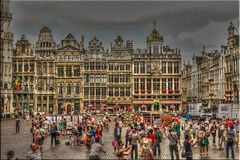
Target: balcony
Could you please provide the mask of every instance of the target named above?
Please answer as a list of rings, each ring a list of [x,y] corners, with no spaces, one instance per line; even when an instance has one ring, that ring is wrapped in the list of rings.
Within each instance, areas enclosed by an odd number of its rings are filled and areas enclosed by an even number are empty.
[[[168,93],[171,94],[173,93],[173,90],[168,90]]]
[[[180,90],[174,90],[174,93],[180,93]]]
[[[168,92],[166,90],[162,90],[163,95],[164,94]]]
[[[230,94],[234,93],[230,90],[228,90],[224,92],[226,93],[224,94]]]
[[[134,93],[138,94],[139,92],[139,90],[134,90]]]

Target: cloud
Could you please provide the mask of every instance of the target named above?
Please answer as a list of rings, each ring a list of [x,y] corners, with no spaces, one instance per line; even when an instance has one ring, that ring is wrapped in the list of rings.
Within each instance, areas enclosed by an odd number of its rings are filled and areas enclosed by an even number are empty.
[[[40,1],[36,2],[30,1],[13,1],[11,8],[13,15],[12,29],[16,38],[20,37],[22,33],[25,33],[32,43],[35,43],[39,32],[40,28],[45,25],[49,26],[53,31],[55,40],[59,43],[70,31],[78,41],[81,35],[85,35],[86,43],[95,35],[102,41],[105,48],[109,48],[110,42],[114,40],[118,34],[122,35],[125,40],[129,39],[133,40],[134,48],[146,48],[145,40],[147,35],[152,29],[152,21],[156,21],[158,29],[163,36],[166,44],[173,48],[180,48],[182,52],[183,58],[191,57],[193,53],[200,53],[203,43],[211,49],[218,48],[221,44],[226,44],[226,29],[232,20],[238,29],[239,23],[239,1],[223,1],[219,2],[213,1],[200,1],[196,2],[190,1],[183,1],[179,2],[171,1],[164,1],[124,2],[117,1],[115,2],[101,2],[57,1]]]
[[[226,42],[227,27],[228,27],[230,22],[231,21],[221,22],[216,22],[212,21],[210,24],[198,30],[194,31],[180,32],[177,36],[177,40],[180,41],[189,40],[193,42],[194,44],[199,45],[207,44],[208,46],[215,47],[219,46],[218,47],[222,44],[225,44]],[[234,19],[232,20],[236,26],[238,29],[238,21],[237,19]]]

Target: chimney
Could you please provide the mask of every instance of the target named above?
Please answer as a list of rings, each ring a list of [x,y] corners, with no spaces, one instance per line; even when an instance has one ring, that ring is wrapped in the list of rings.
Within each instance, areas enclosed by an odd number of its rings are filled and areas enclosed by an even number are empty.
[[[83,48],[84,48],[84,36],[81,36],[80,47]]]

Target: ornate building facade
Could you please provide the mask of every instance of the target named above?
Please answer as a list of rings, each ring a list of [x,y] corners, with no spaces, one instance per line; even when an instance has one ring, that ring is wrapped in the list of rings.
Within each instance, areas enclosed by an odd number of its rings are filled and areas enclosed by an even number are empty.
[[[151,111],[167,110],[171,109],[180,110],[182,101],[181,100],[181,55],[179,49],[172,49],[168,46],[163,45],[163,38],[154,25],[154,29],[148,36],[146,42],[147,49],[133,49],[133,40],[124,40],[121,36],[117,36],[113,43],[111,43],[110,50],[104,48],[102,43],[96,36],[89,42],[87,47],[84,47],[84,37],[82,36],[79,43],[70,32],[57,46],[54,40],[52,30],[46,26],[41,29],[36,43],[36,47],[31,47],[30,43],[23,37],[16,45],[14,60],[16,67],[18,63],[22,65],[24,69],[26,58],[21,57],[21,63],[18,56],[20,51],[22,55],[34,53],[34,64],[32,67],[32,54],[29,58],[28,66],[30,70],[26,73],[28,76],[28,88],[31,88],[33,75],[34,87],[34,93],[32,97],[29,91],[28,102],[33,103],[33,110],[39,112],[60,113],[64,112],[69,113],[73,111],[81,111],[87,108],[92,107],[98,110],[103,109],[117,109],[131,107],[136,111],[140,111],[142,106],[146,106],[145,110]],[[23,52],[19,47],[23,42],[30,48]],[[20,86],[26,86],[22,80]],[[18,73],[14,72],[14,79]],[[34,69],[34,73],[30,72]],[[24,79],[25,73],[22,77]]]
[[[219,52],[217,49],[213,52],[207,52],[204,47],[202,51],[202,56],[193,56],[192,60],[192,64],[188,67],[184,67],[182,73],[188,73],[191,65],[191,90],[186,90],[187,88],[186,86],[182,89],[187,91],[183,96],[191,100],[186,104],[202,103],[203,107],[216,109],[221,103],[230,103],[239,107],[239,96],[240,80],[239,78],[240,74],[239,63],[240,65],[239,46],[239,34],[236,34],[236,29],[232,23],[228,28],[228,32],[227,45],[222,45]],[[188,83],[189,79],[183,75],[182,83],[184,84]]]
[[[22,35],[21,39],[16,42],[15,46],[16,46],[15,50],[13,54],[13,77],[14,85],[13,89],[14,97],[13,106],[16,106],[16,109],[21,109],[19,108],[23,107],[25,111],[31,109],[29,110],[33,110],[34,106],[34,101],[35,93],[34,89],[35,69],[35,59],[33,50],[31,45],[24,35]],[[15,83],[20,83],[18,84]]]
[[[12,19],[12,15],[10,12],[9,6],[10,0],[2,0],[1,3],[1,18],[0,16],[1,22],[1,44],[0,49],[1,47],[0,54],[0,94],[0,109],[1,113],[8,113],[8,114],[13,112],[13,95],[12,74],[12,66],[13,46],[13,34],[10,27]]]
[[[34,106],[34,110],[40,112],[48,112],[50,113],[54,111],[54,97],[56,93],[56,88],[54,87],[55,75],[55,60],[56,44],[53,38],[52,30],[45,26],[40,30],[40,32],[38,36],[38,40],[36,43],[36,47],[34,48],[35,52],[35,82],[34,80],[35,87]]]

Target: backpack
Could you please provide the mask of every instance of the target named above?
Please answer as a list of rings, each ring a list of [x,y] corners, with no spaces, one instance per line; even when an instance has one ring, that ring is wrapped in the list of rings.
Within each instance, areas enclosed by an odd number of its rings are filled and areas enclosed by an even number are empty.
[[[56,134],[57,130],[56,126],[52,126],[51,129],[51,134]]]

